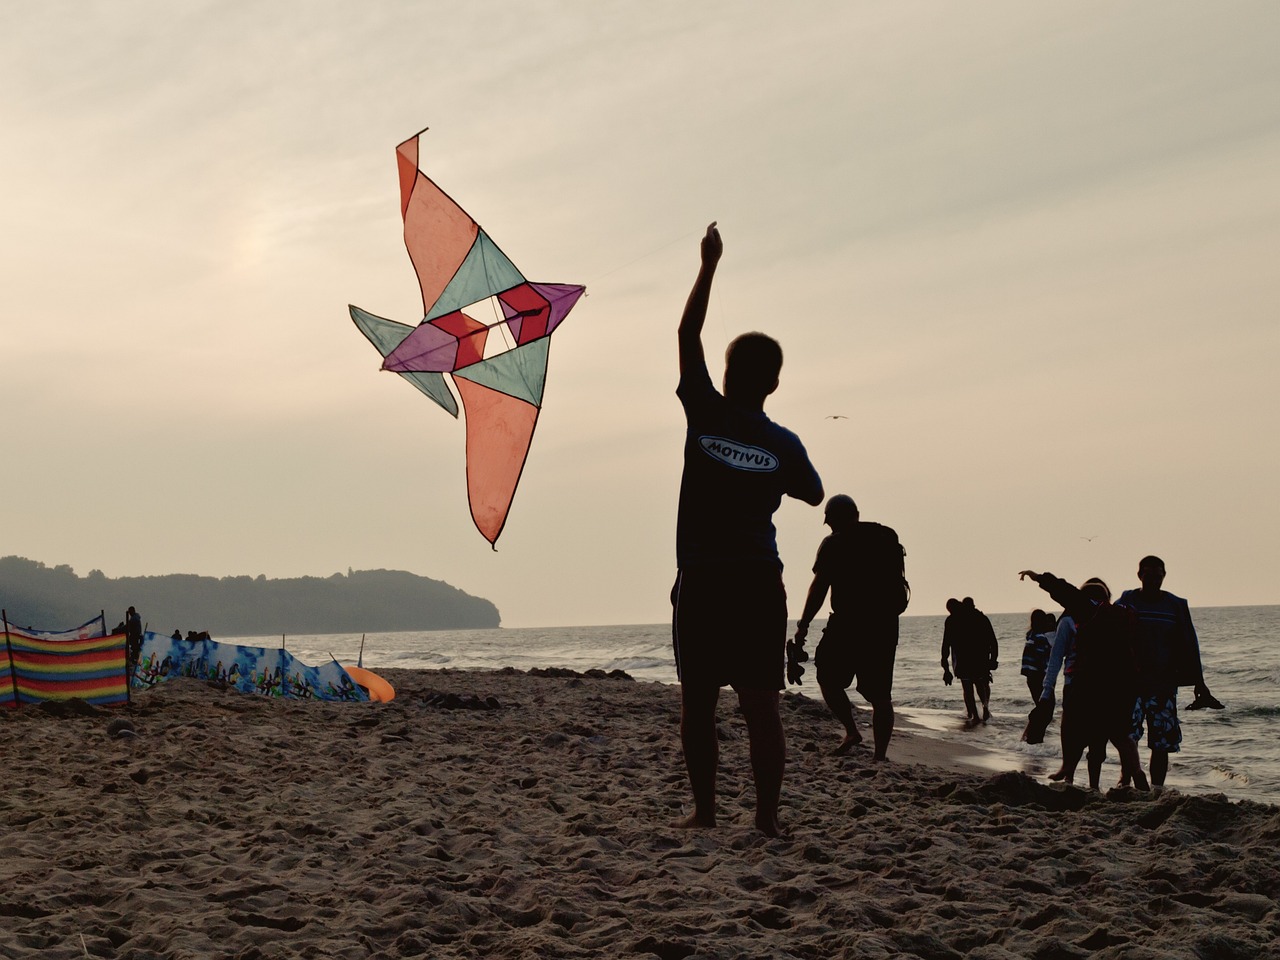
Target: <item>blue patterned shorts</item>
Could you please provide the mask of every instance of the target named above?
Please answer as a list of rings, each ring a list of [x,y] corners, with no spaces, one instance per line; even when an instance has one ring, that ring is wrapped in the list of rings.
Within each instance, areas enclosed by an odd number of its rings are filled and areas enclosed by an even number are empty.
[[[1145,723],[1147,734],[1147,745],[1150,749],[1172,752],[1179,752],[1182,735],[1177,712],[1176,689],[1138,697],[1134,706],[1131,736],[1136,742],[1141,740]]]

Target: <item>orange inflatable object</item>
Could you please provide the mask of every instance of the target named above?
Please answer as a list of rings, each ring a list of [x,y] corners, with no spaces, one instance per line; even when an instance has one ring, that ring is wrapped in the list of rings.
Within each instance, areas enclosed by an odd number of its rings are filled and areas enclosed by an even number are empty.
[[[342,667],[357,685],[366,691],[373,702],[389,702],[393,700],[396,692],[390,683],[378,675],[360,667],[348,665]]]

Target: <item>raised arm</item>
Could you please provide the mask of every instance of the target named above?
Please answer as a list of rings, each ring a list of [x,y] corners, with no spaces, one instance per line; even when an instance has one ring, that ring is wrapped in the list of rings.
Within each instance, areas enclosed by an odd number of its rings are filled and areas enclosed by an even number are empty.
[[[1031,579],[1053,598],[1080,625],[1094,605],[1077,587],[1049,573],[1039,573],[1028,570],[1024,570],[1019,573],[1019,579]]]
[[[706,317],[714,274],[723,251],[723,244],[715,222],[709,225],[701,243],[701,266],[683,313],[678,331],[680,372],[684,372],[689,366],[705,365],[701,336]]]

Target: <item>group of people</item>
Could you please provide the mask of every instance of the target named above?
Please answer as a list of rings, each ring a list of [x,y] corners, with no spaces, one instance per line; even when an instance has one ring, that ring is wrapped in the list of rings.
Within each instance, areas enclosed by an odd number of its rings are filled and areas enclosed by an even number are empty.
[[[186,635],[185,640],[193,643],[212,639],[207,630],[198,632],[189,629]],[[169,639],[176,641],[184,639],[183,635],[179,629],[175,628],[174,632]]]
[[[115,632],[126,634],[126,659],[127,677],[134,678],[139,664],[144,634],[144,625],[141,616],[134,606],[129,606],[125,618],[115,627]],[[200,632],[188,631],[186,640],[193,642],[211,639],[207,631]],[[181,632],[176,627],[170,640],[183,640]]]
[[[1196,633],[1186,600],[1162,589],[1167,570],[1162,559],[1151,554],[1140,560],[1137,574],[1141,587],[1126,590],[1115,603],[1106,582],[1092,577],[1077,587],[1051,574],[1023,570],[1019,577],[1033,580],[1063,607],[1042,671],[1038,669],[1047,631],[1033,641],[1034,617],[1024,654],[1024,669],[1035,705],[1024,738],[1033,739],[1041,733],[1053,710],[1058,672],[1064,675],[1060,732],[1063,763],[1050,778],[1073,783],[1076,767],[1087,749],[1089,786],[1097,790],[1108,741],[1115,747],[1121,762],[1121,784],[1147,789],[1148,779],[1142,769],[1137,745],[1146,734],[1151,785],[1164,786],[1171,753],[1179,751],[1182,738],[1177,699],[1178,687],[1192,686],[1196,697],[1188,709],[1222,708],[1205,683]],[[1039,691],[1033,684],[1040,677]]]
[[[779,343],[759,332],[734,339],[727,348],[721,390],[708,373],[702,337],[713,281],[724,248],[715,222],[701,239],[701,264],[678,327],[679,387],[686,428],[677,522],[677,577],[672,589],[674,654],[681,692],[681,741],[694,804],[682,827],[715,826],[718,752],[716,710],[721,687],[733,687],[747,726],[756,796],[755,825],[769,837],[780,834],[778,811],[787,754],[778,698],[787,681],[799,683],[809,656],[804,647],[810,625],[830,593],[832,610],[814,655],[818,687],[845,734],[836,751],[845,754],[862,742],[847,691],[851,683],[871,705],[875,760],[886,760],[894,724],[892,686],[900,616],[909,601],[902,547],[893,528],[862,520],[854,499],[841,493],[828,499],[823,520],[832,530],[820,545],[795,637],[786,641],[788,609],[772,516],[785,495],[815,506],[824,501],[824,486],[800,439],[764,414],[764,402],[778,387],[783,357]],[[1073,651],[1059,654],[1072,693],[1064,692],[1064,780],[1075,770],[1066,747],[1090,747],[1090,777],[1108,738],[1121,754],[1123,777],[1140,786],[1145,784],[1131,727],[1140,711],[1152,734],[1152,780],[1163,783],[1170,751],[1177,749],[1176,687],[1183,684],[1185,657],[1165,644],[1171,633],[1191,628],[1185,601],[1160,592],[1153,573],[1140,574],[1146,594],[1115,607],[1090,582],[1078,589],[1048,574],[1025,572],[1062,604],[1077,636]],[[969,599],[949,601],[942,651],[944,682],[961,679],[969,723],[988,721],[991,674],[998,666],[998,646],[990,620]],[[1038,683],[1052,699],[1059,625]],[[1135,617],[1131,657],[1114,640],[1129,615]],[[1197,693],[1207,696],[1196,647]],[[1027,679],[1034,695],[1036,669]],[[1143,662],[1143,672],[1125,665]]]

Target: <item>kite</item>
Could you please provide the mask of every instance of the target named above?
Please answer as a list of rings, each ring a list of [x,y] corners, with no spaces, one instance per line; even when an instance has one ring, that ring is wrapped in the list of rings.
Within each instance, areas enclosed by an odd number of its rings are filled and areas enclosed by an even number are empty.
[[[421,288],[424,317],[416,327],[379,317],[350,304],[351,319],[383,356],[382,369],[398,373],[456,418],[459,398],[465,415],[467,488],[471,514],[476,527],[495,549],[522,473],[542,403],[549,352],[549,338],[585,291],[582,285],[530,283],[476,222],[419,168],[419,139],[424,130],[396,146],[405,244]]]

